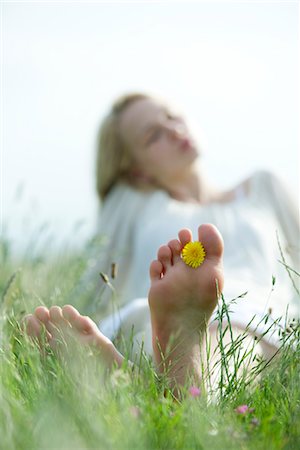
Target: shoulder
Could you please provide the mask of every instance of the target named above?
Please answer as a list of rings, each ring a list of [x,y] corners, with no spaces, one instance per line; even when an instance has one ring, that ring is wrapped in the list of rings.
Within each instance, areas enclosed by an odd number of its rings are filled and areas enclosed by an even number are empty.
[[[273,171],[263,170],[258,170],[252,174],[248,181],[249,187],[249,193],[253,192],[259,195],[264,194],[266,195],[277,196],[293,197],[294,195],[292,187],[289,183],[287,179],[283,178],[281,174]]]
[[[125,183],[118,183],[109,193],[104,201],[101,206],[101,210],[102,214],[109,215],[115,214],[118,212],[122,214],[130,214],[136,211],[140,211],[145,208],[150,204],[166,200],[169,194],[161,190],[143,191],[136,189]]]
[[[105,199],[102,203],[102,210],[106,210],[118,207],[118,208],[127,207],[129,205],[133,205],[141,203],[144,201],[145,197],[144,193],[133,188],[125,183],[117,183],[111,190]]]
[[[263,170],[256,171],[243,182],[246,187],[246,193],[247,197],[251,203],[257,206],[274,211],[279,215],[279,210],[282,215],[288,210],[295,214],[298,209],[297,202],[297,193],[288,182],[288,180],[284,179],[281,175],[273,171]]]
[[[267,191],[271,191],[274,184],[277,178],[273,172],[265,170],[257,170],[241,181],[232,188],[228,190],[223,193],[221,198],[221,202],[230,202],[236,199],[241,198],[255,198],[263,193]]]
[[[251,174],[251,175],[248,179],[250,184],[252,181],[260,183],[271,183],[279,179],[279,176],[273,171],[268,170],[264,169],[259,169],[261,170],[257,170]]]
[[[273,201],[275,197],[289,196],[293,196],[292,193],[287,184],[277,173],[267,170],[256,170],[228,191],[224,192],[222,199],[225,203],[240,198],[245,198],[257,204]]]
[[[140,191],[132,187],[125,183],[120,182],[115,185],[111,190],[103,203],[104,205],[112,201],[112,199],[124,197],[141,198],[143,197],[143,192]]]
[[[240,183],[237,187],[243,188],[246,197],[261,198],[261,196],[269,195],[273,195],[276,193],[276,189],[282,187],[283,182],[279,176],[275,172],[267,170],[257,170]]]

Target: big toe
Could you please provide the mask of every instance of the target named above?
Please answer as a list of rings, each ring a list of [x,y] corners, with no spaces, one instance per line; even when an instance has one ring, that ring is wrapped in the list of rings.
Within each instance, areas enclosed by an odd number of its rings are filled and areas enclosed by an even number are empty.
[[[65,305],[62,310],[64,318],[69,321],[69,322],[76,331],[80,333],[86,333],[90,334],[94,333],[97,329],[96,325],[90,318],[86,316],[82,316],[72,305]]]
[[[212,224],[204,224],[198,227],[198,235],[199,239],[202,243],[206,252],[207,257],[213,257],[219,259],[222,257],[224,249],[223,239],[218,229]]]

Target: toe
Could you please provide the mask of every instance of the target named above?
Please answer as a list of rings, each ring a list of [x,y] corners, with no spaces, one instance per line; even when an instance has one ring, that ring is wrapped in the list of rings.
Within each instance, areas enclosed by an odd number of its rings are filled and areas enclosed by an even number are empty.
[[[90,334],[98,330],[98,328],[92,319],[91,319],[87,316],[83,316],[71,305],[65,305],[63,308],[62,313],[63,311],[63,316],[67,319],[74,329],[75,329],[79,332],[82,333],[82,332]]]
[[[33,338],[37,338],[40,343],[42,342],[42,336],[44,336],[45,331],[46,333],[46,337],[48,341],[51,339],[51,334],[44,328],[43,323],[39,321],[35,314],[30,314],[26,316],[25,316],[23,320],[22,321],[22,326],[25,330],[28,335],[29,336]]]
[[[176,239],[172,240],[168,243],[169,248],[171,249],[173,265],[174,264],[181,260],[181,254],[182,246],[180,242]]]
[[[30,337],[34,337],[36,338],[40,337],[40,336],[42,332],[42,325],[38,319],[32,314],[28,314],[30,315],[25,316],[23,320],[23,323],[25,327],[26,332]]]
[[[95,338],[94,343],[100,342],[100,348],[105,344],[111,344],[111,341],[107,337],[102,334],[97,326],[94,321],[90,318],[86,316],[82,316],[72,305],[65,305],[62,309],[64,317],[69,321],[72,326],[73,330],[76,330],[80,335],[82,339],[83,333],[88,339],[92,338],[92,341],[88,341],[91,343]],[[81,340],[82,344],[85,342]]]
[[[58,326],[63,324],[67,322],[66,321],[64,317],[63,318],[62,309],[58,306],[52,306],[49,311],[50,321],[54,324]]]
[[[189,242],[191,242],[193,238],[192,237],[192,233],[190,229],[183,229],[178,232],[179,239],[183,247]]]
[[[45,324],[50,320],[49,309],[43,306],[40,306],[36,308],[34,314],[40,322],[44,323]]]
[[[65,305],[64,307],[63,305],[62,311],[63,317],[72,324],[80,315],[80,313],[71,305]]]
[[[59,306],[52,306],[49,310],[50,321],[45,324],[47,329],[51,334],[54,340],[54,346],[58,345],[56,341],[60,342],[64,342],[68,335],[71,330],[71,326],[69,322],[63,317],[62,310]]]
[[[162,263],[164,274],[166,270],[171,267],[172,263],[172,253],[170,247],[166,245],[164,245],[160,247],[158,251],[158,260]]]
[[[218,230],[214,225],[210,224],[202,224],[198,229],[198,236],[200,241],[202,242],[206,252],[207,257],[221,258],[223,253],[224,246],[223,242],[223,238]]]
[[[74,321],[72,325],[79,332],[81,333],[92,334],[99,329],[96,325],[92,320],[92,319],[87,316],[83,316],[79,315]]]
[[[163,266],[161,262],[157,260],[153,260],[150,266],[150,277],[151,281],[155,281],[161,278],[161,274],[163,273]]]

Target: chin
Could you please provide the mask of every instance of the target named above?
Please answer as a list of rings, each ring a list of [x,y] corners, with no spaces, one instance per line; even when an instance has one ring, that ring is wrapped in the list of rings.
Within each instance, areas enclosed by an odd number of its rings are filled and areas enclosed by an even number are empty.
[[[200,159],[200,153],[198,148],[194,147],[192,147],[189,155],[191,160],[194,161],[196,161],[199,157]]]

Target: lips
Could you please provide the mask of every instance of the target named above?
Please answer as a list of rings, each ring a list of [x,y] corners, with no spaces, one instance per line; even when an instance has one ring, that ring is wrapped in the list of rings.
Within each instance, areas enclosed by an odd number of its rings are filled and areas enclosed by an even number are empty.
[[[187,150],[191,148],[192,148],[192,142],[189,138],[185,138],[181,141],[180,148],[183,150]]]

